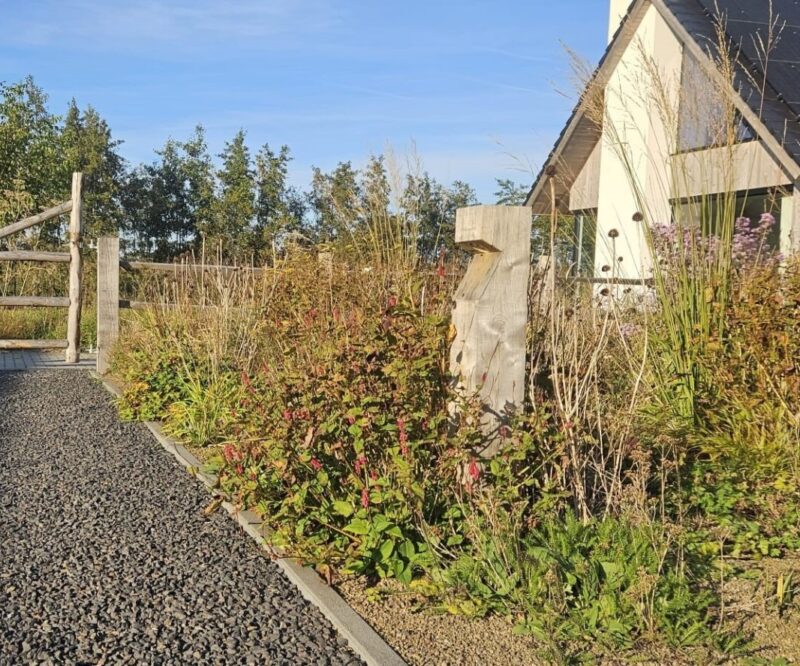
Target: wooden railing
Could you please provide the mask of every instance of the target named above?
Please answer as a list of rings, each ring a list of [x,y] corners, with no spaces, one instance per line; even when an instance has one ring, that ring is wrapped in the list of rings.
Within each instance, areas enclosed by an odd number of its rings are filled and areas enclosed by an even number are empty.
[[[69,234],[68,239],[69,251],[64,253],[57,252],[23,251],[0,251],[0,262],[44,262],[69,264],[69,284],[67,297],[7,296],[0,297],[0,307],[60,307],[68,309],[67,339],[63,340],[30,340],[0,339],[0,349],[45,349],[66,348],[66,363],[77,363],[80,357],[81,277],[81,205],[82,173],[73,173],[71,199],[48,209],[36,215],[24,219],[0,229],[0,239],[4,238],[70,212]]]

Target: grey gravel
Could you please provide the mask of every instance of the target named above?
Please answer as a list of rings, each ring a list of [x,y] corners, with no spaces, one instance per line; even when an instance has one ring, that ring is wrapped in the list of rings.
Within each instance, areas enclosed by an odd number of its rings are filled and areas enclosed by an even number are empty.
[[[201,511],[210,501],[209,493],[175,463],[140,424],[120,423],[105,391],[83,372],[39,371],[0,374],[0,664],[323,664],[355,666],[361,662],[317,609],[306,602],[273,562],[222,512],[205,519]]]

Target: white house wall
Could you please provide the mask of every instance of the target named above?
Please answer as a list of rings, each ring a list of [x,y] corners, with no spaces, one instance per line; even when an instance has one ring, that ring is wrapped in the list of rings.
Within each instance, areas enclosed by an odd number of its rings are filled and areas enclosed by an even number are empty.
[[[626,278],[639,278],[650,273],[650,258],[641,224],[632,218],[639,211],[649,223],[669,223],[671,182],[669,157],[674,141],[653,102],[653,92],[657,85],[675,89],[665,97],[677,103],[681,68],[682,46],[656,9],[651,4],[646,11],[633,39],[617,64],[606,87],[605,102],[606,106],[600,158],[601,167],[599,177],[596,258],[596,275]],[[657,63],[659,84],[653,80],[651,63]],[[602,271],[603,267],[614,267],[612,271]]]

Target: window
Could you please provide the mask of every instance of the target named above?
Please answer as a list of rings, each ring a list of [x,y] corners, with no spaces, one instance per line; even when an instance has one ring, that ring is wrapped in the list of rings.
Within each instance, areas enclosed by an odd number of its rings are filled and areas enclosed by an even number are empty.
[[[729,144],[730,123],[734,123],[733,130],[734,134],[733,141],[737,143],[755,139],[755,134],[741,117],[738,112],[727,108],[717,86],[694,58],[686,52],[683,58],[679,109],[677,147],[679,152],[684,152]]]

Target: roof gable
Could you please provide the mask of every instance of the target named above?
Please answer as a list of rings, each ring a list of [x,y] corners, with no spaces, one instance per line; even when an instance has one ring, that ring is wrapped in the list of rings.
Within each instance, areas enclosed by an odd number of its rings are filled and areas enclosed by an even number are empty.
[[[773,12],[785,25],[781,38],[770,54],[765,78],[759,55],[758,38],[765,42],[770,20],[769,4],[751,0],[634,0],[564,129],[534,182],[526,202],[540,213],[547,211],[539,210],[545,183],[544,175],[548,166],[555,166],[558,173],[566,163],[577,172],[576,160],[587,160],[595,144],[570,147],[574,135],[586,137],[590,134],[585,125],[590,122],[584,116],[588,98],[597,88],[604,87],[617,62],[633,37],[645,11],[651,3],[671,25],[684,45],[698,57],[708,61],[708,55],[717,45],[716,18],[721,13],[726,19],[726,31],[740,67],[735,83],[740,98],[737,105],[744,117],[754,128],[778,161],[790,168],[796,179],[800,173],[800,52],[800,4],[797,0],[772,0]],[[570,175],[561,173],[556,189],[556,198],[562,203],[569,190]],[[594,129],[597,140],[600,135],[599,127]]]

